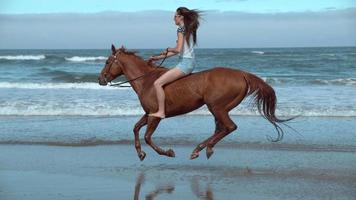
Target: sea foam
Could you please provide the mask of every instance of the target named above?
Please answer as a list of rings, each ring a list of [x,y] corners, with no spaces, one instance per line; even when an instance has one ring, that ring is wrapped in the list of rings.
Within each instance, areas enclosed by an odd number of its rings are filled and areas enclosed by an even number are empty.
[[[0,88],[11,89],[11,88],[18,89],[90,89],[94,90],[109,89],[127,89],[127,87],[131,86],[127,83],[123,84],[123,87],[111,87],[107,85],[108,86],[101,86],[97,83],[87,83],[89,82],[81,83],[30,83],[22,82],[24,83],[18,82],[13,83],[7,82],[0,82]]]
[[[65,57],[65,60],[73,62],[83,62],[90,61],[105,60],[108,58],[103,56],[92,57],[88,56],[90,57],[76,56],[72,56],[74,57]]]
[[[46,58],[45,55],[2,55],[4,56],[0,56],[0,59],[7,60],[41,60]]]

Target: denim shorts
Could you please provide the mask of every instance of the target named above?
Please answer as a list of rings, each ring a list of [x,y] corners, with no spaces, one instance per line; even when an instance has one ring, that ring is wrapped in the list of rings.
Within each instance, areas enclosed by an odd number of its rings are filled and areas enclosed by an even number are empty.
[[[195,59],[193,58],[183,57],[179,57],[179,61],[177,65],[176,64],[176,68],[180,69],[183,73],[188,74],[190,74],[194,69],[196,65]]]

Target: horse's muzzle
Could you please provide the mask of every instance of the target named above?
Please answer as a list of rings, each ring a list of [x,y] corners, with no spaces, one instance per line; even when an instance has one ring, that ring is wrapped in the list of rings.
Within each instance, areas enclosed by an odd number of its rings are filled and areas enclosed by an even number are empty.
[[[106,79],[107,78],[102,77],[104,76],[99,76],[98,80],[99,84],[99,85],[104,86],[106,86],[108,83]]]

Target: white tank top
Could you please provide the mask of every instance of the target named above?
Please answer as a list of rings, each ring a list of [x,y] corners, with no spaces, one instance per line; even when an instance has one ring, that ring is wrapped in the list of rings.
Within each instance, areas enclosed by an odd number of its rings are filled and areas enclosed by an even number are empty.
[[[178,32],[182,32],[184,36],[183,49],[180,53],[179,55],[180,57],[195,58],[194,50],[193,37],[191,34],[190,39],[190,46],[188,46],[185,36],[186,36],[185,33],[185,28],[179,26],[177,30],[177,34]]]

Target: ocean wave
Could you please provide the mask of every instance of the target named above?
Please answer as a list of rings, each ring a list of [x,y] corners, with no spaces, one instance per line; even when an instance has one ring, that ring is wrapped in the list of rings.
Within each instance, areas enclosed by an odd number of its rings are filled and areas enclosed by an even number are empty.
[[[294,77],[261,77],[264,81],[270,84],[277,84],[281,85],[290,84],[294,84],[313,85],[338,85],[349,86],[356,85],[356,78],[344,78],[327,80],[323,79],[308,79],[308,77],[300,77],[296,76]]]
[[[87,102],[80,100],[76,101],[74,100],[71,102],[44,101],[38,102],[18,101],[4,102],[0,104],[0,115],[15,116],[139,116],[144,114],[144,110],[141,106],[139,101],[127,103],[112,103],[103,101]],[[356,117],[356,109],[346,107],[344,108],[335,107],[327,108],[323,107],[317,108],[304,107],[306,108],[294,107],[289,107],[287,108],[281,108],[276,110],[276,115],[281,118],[285,118],[299,115],[309,117]],[[246,102],[228,112],[231,116],[260,116],[259,112],[252,106],[248,106]],[[195,115],[210,116],[212,115],[206,106],[203,107],[186,114],[189,115]]]
[[[119,87],[101,86],[97,83],[28,83],[24,82],[22,83],[16,82],[17,83],[4,82],[0,82],[0,88],[11,89],[11,88],[16,89],[90,89],[94,90],[109,89],[128,89],[126,88],[131,86],[127,83],[123,84],[124,87]]]
[[[251,51],[251,53],[258,54],[262,55],[263,54],[266,52],[260,51]]]
[[[75,56],[71,57],[65,57],[65,60],[73,62],[81,62],[92,61],[105,60],[108,58],[103,56],[90,57],[92,56],[87,57],[81,56]]]
[[[337,55],[333,53],[322,53],[318,55],[323,56],[332,56],[332,57]]]
[[[320,84],[333,85],[356,85],[356,78],[346,78],[344,79],[337,79],[327,80],[317,79],[313,81],[312,82],[316,84]]]
[[[18,144],[39,145],[60,146],[91,146],[102,145],[123,144],[131,144],[132,140],[125,139],[117,140],[111,140],[99,139],[94,137],[92,138],[80,138],[63,140],[56,138],[52,138],[48,140],[48,139],[44,141],[40,139],[34,140],[29,138],[28,140],[24,139],[0,140],[0,144]],[[85,137],[85,135],[82,136]]]
[[[46,56],[44,55],[3,55],[5,56],[0,56],[0,59],[7,60],[42,60],[46,58]]]
[[[45,55],[41,54],[39,55],[0,55],[0,60],[24,60],[22,61],[31,60],[42,60],[46,59],[51,60],[64,60],[72,62],[79,62],[96,61],[100,61],[105,60],[108,58],[104,56],[80,56],[64,57],[60,55]]]
[[[46,68],[42,69],[42,72],[38,73],[38,75],[43,76],[49,77],[53,80],[51,81],[59,82],[72,83],[85,82],[90,83],[97,82],[99,73],[93,73],[75,72],[71,72],[59,70],[49,70]]]

